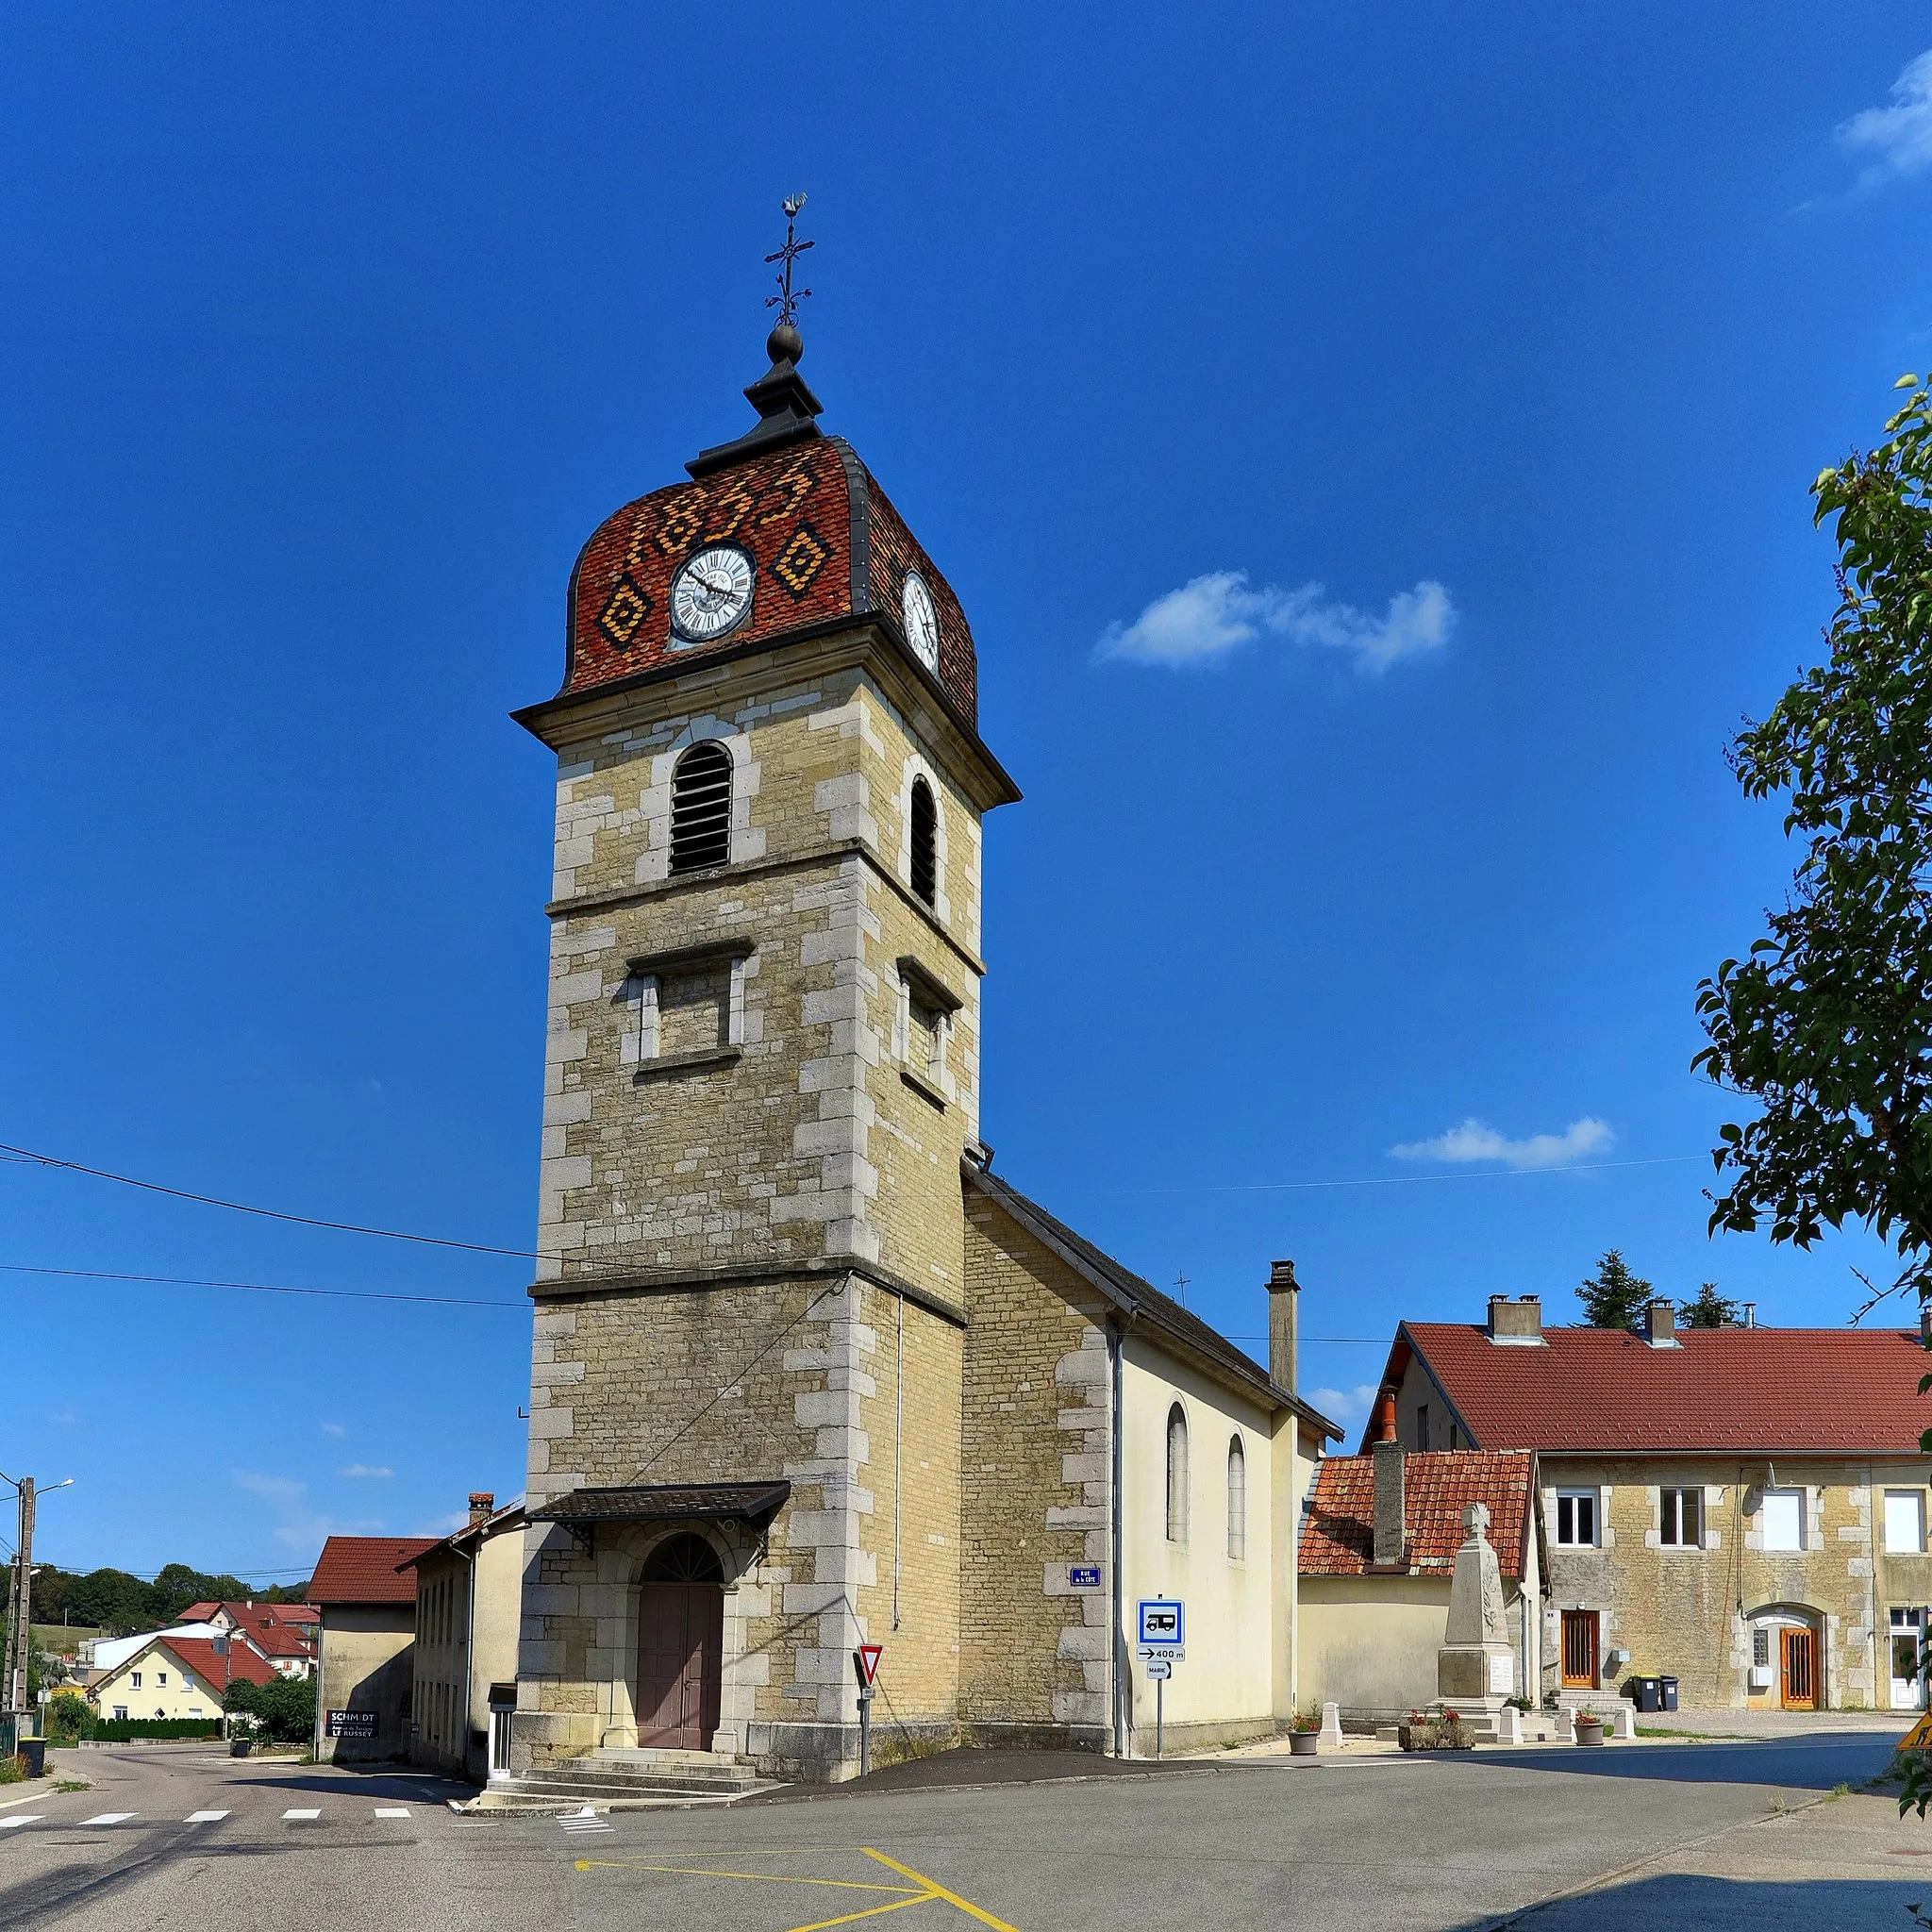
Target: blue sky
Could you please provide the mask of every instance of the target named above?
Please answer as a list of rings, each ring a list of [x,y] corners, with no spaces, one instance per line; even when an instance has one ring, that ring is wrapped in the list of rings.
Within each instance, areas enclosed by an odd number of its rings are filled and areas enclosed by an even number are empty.
[[[1691,1076],[1694,982],[1753,938],[1790,870],[1774,808],[1744,805],[1722,763],[1725,736],[1811,658],[1834,592],[1805,491],[1817,469],[1878,432],[1893,377],[1932,355],[1932,36],[1921,8],[982,8],[958,14],[477,5],[461,10],[50,8],[15,15],[0,93],[0,1140],[196,1192],[520,1251],[534,1231],[550,792],[546,754],[505,717],[557,687],[566,572],[595,523],[746,422],[781,194],[809,190],[806,373],[963,597],[981,653],[983,733],[1028,794],[988,827],[985,1130],[1010,1179],[1236,1335],[1258,1335],[1269,1259],[1294,1257],[1304,1296],[1304,1383],[1352,1404],[1401,1316],[1475,1319],[1489,1292],[1540,1291],[1553,1319],[1605,1245],[1679,1295],[1709,1277],[1776,1323],[1841,1323],[1882,1255],[1862,1236],[1800,1257],[1705,1232],[1704,1156],[1725,1104]],[[452,1307],[0,1273],[0,1469],[80,1479],[42,1512],[50,1560],[304,1573],[325,1530],[441,1527],[473,1489],[519,1490],[527,1358],[523,1262],[285,1225],[15,1163],[0,1166],[0,1263],[493,1302]]]

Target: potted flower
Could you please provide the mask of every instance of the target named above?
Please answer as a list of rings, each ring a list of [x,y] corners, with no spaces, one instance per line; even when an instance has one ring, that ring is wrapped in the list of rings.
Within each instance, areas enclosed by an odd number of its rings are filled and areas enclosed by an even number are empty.
[[[1605,1743],[1606,1720],[1587,1707],[1578,1709],[1574,1714],[1575,1741],[1578,1745],[1600,1746]]]
[[[1297,1757],[1312,1757],[1318,1755],[1320,1739],[1321,1718],[1318,1710],[1312,1707],[1306,1710],[1294,1713],[1290,1722],[1291,1754]]]
[[[1406,1720],[1397,1725],[1397,1739],[1400,1749],[1406,1753],[1428,1748],[1427,1740],[1428,1724],[1419,1710],[1411,1708]]]

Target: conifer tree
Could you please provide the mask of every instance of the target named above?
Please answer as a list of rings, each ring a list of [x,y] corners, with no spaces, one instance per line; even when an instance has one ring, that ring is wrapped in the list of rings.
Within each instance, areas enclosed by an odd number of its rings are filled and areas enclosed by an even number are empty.
[[[1583,1303],[1589,1325],[1601,1328],[1618,1328],[1635,1331],[1652,1292],[1652,1284],[1630,1272],[1619,1250],[1613,1248],[1604,1253],[1595,1274],[1579,1284],[1576,1292]]]

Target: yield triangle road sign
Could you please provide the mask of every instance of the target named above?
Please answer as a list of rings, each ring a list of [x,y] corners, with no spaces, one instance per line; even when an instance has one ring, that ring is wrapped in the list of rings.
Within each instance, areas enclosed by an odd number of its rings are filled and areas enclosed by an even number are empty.
[[[874,1683],[884,1646],[877,1644],[863,1644],[858,1647],[857,1656],[864,1684],[869,1688]]]

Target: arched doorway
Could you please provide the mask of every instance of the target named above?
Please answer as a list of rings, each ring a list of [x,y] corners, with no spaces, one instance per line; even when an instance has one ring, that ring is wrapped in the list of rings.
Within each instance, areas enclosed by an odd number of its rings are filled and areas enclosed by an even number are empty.
[[[1753,1613],[1751,1694],[1769,1697],[1784,1709],[1815,1710],[1823,1707],[1821,1636],[1822,1620],[1800,1606],[1772,1605]]]
[[[641,1747],[708,1749],[718,1725],[721,1704],[724,1574],[719,1558],[709,1543],[694,1533],[681,1533],[660,1542],[646,1561],[640,1588],[637,1699],[638,1742]]]

